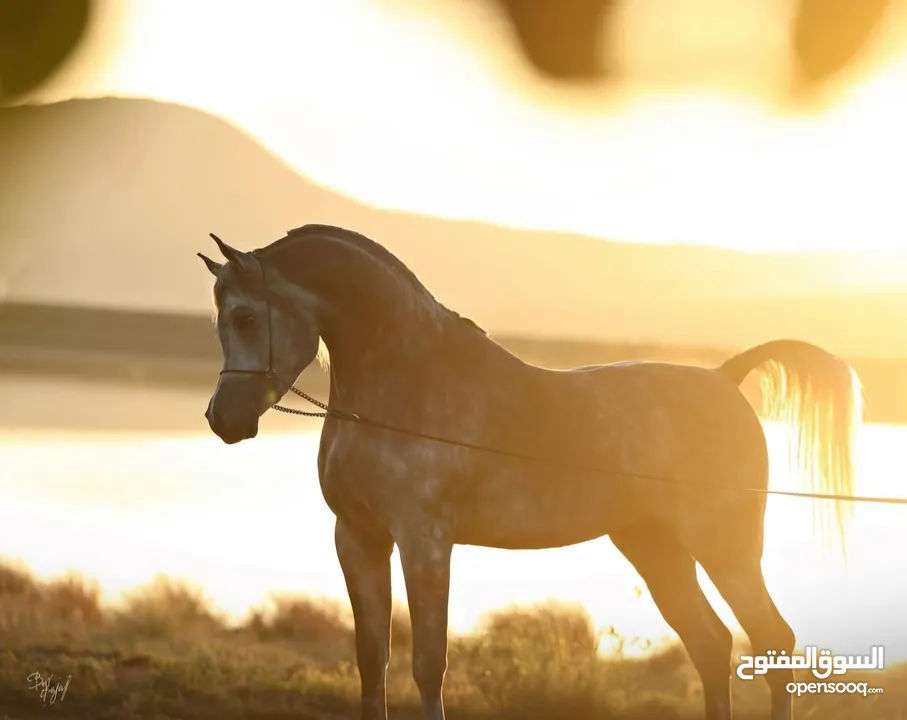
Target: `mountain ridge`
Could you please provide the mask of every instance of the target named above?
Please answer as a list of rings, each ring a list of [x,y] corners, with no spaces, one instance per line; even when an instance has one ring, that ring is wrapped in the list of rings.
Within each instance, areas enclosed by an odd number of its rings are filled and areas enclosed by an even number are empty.
[[[312,183],[230,122],[185,106],[142,99],[101,98],[0,109],[0,168],[5,168],[0,206],[0,257],[7,300],[79,306],[107,306],[191,314],[210,313],[210,285],[193,254],[209,249],[212,230],[237,247],[252,248],[280,238],[288,228],[315,222],[346,226],[380,241],[409,266],[441,302],[498,334],[711,347],[742,347],[789,333],[823,345],[835,352],[879,356],[907,356],[907,342],[895,331],[907,321],[904,302],[865,300],[880,295],[866,286],[836,289],[837,277],[861,266],[865,275],[897,277],[895,262],[872,261],[856,253],[751,253],[710,247],[631,244],[563,233],[525,230],[383,210]],[[815,304],[823,292],[849,312]],[[879,317],[878,304],[889,308]]]

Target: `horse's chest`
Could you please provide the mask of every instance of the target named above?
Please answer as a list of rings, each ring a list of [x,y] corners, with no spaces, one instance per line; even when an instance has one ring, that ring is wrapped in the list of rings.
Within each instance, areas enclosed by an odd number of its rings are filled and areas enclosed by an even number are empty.
[[[340,515],[367,510],[373,514],[381,514],[393,496],[396,484],[394,474],[388,472],[380,447],[361,433],[349,432],[340,432],[323,439],[319,454],[319,480],[324,499],[334,513]]]
[[[347,509],[368,509],[372,514],[388,519],[403,508],[435,505],[446,496],[450,480],[450,458],[439,458],[437,449],[430,445],[379,442],[362,432],[343,433],[323,438],[319,456],[319,477],[323,495],[328,505],[337,514]]]
[[[341,514],[344,509],[368,501],[367,475],[368,471],[368,459],[357,445],[341,433],[329,438],[323,438],[318,459],[319,480],[323,497],[328,505],[335,514]]]

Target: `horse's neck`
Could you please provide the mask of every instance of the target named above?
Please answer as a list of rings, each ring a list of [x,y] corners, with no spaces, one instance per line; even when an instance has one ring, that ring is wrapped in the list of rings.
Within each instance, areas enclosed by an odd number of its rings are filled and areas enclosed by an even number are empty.
[[[399,378],[408,371],[410,365],[418,362],[420,346],[425,344],[425,338],[417,339],[407,343],[407,324],[387,319],[380,320],[366,315],[358,316],[348,312],[336,315],[322,328],[322,336],[329,353],[331,372],[331,400],[335,401],[363,403],[376,393],[400,384]]]
[[[398,268],[396,259],[390,260],[358,243],[352,243],[340,236],[325,232],[308,238],[303,242],[288,246],[279,256],[284,265],[284,274],[292,282],[314,293],[328,306],[332,307],[337,315],[352,318],[362,313],[373,316],[372,321],[405,312],[408,305],[417,308],[436,304],[430,294],[407,276],[407,272]]]
[[[449,335],[470,334],[477,338],[481,335],[452,315],[432,315],[411,313],[403,317],[378,321],[368,318],[343,317],[341,322],[334,322],[324,329],[323,337],[329,353],[332,372],[332,399],[380,402],[389,395],[425,394],[430,391],[430,383],[438,381],[447,374],[451,359],[452,348],[462,348],[462,343]]]
[[[312,290],[322,302],[324,314],[319,320],[321,333],[329,352],[332,369],[332,401],[381,403],[391,393],[410,397],[414,393],[432,395],[432,385],[457,377],[483,374],[480,368],[510,355],[492,342],[476,325],[445,308],[419,283],[370,253],[336,238],[325,237],[315,239],[302,249],[319,254],[309,258],[298,256],[295,265],[303,270],[295,282]]]
[[[480,385],[490,377],[521,375],[526,369],[525,364],[489,338],[472,323],[447,311],[441,316],[418,322],[411,316],[409,322],[381,327],[354,327],[349,321],[340,327],[332,327],[331,339],[325,338],[331,360],[331,401],[350,411],[368,413],[379,409],[383,416],[393,411],[395,404],[409,400],[410,408],[428,403],[432,397],[448,388]]]

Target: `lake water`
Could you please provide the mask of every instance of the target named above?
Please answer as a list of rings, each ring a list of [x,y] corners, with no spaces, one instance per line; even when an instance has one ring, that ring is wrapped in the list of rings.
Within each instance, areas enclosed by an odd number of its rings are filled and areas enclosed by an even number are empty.
[[[19,558],[43,576],[74,569],[99,580],[109,599],[164,572],[201,586],[213,604],[237,618],[275,592],[302,592],[345,599],[345,589],[333,547],[333,517],[320,496],[315,463],[319,426],[270,413],[257,440],[228,447],[206,432],[202,415],[207,398],[199,392],[137,393],[112,386],[57,384],[25,379],[0,381],[0,495],[0,556]],[[907,658],[907,625],[901,621],[907,598],[907,506],[858,505],[848,550],[848,565],[824,555],[814,536],[810,501],[775,496],[768,503],[764,567],[768,585],[779,608],[797,632],[799,644],[814,644],[844,652],[869,653],[869,645],[885,645],[887,659]],[[622,634],[655,642],[673,635],[648,597],[636,595],[642,580],[606,538],[570,548],[538,551],[502,551],[468,547],[455,548],[450,606],[452,628],[468,631],[485,610],[551,598],[582,603],[600,626],[614,625]],[[907,428],[874,425],[863,428],[857,494],[907,496],[904,478]],[[768,427],[774,489],[797,489],[786,469],[786,437],[781,427]],[[731,613],[703,574],[707,594],[730,627],[739,629]],[[394,555],[394,594],[405,599],[400,563]]]

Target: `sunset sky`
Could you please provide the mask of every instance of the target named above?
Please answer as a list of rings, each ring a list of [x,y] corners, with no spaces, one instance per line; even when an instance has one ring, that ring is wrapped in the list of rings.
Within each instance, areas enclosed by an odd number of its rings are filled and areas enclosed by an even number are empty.
[[[801,247],[898,247],[907,230],[900,197],[907,150],[902,131],[907,124],[907,3],[894,3],[885,27],[866,54],[847,72],[859,81],[854,88],[828,87],[814,110],[795,116],[778,109],[787,84],[787,3],[769,1],[624,4],[616,41],[627,80],[617,87],[585,91],[556,89],[534,77],[512,45],[495,42],[508,30],[487,6],[473,1],[383,0],[267,0],[256,4],[254,19],[245,7],[208,0],[107,1],[89,43],[39,99],[116,94],[153,97],[192,105],[225,117],[253,135],[306,176],[371,204],[449,217],[480,219],[518,227],[576,231],[625,241],[704,243],[754,250]]]

